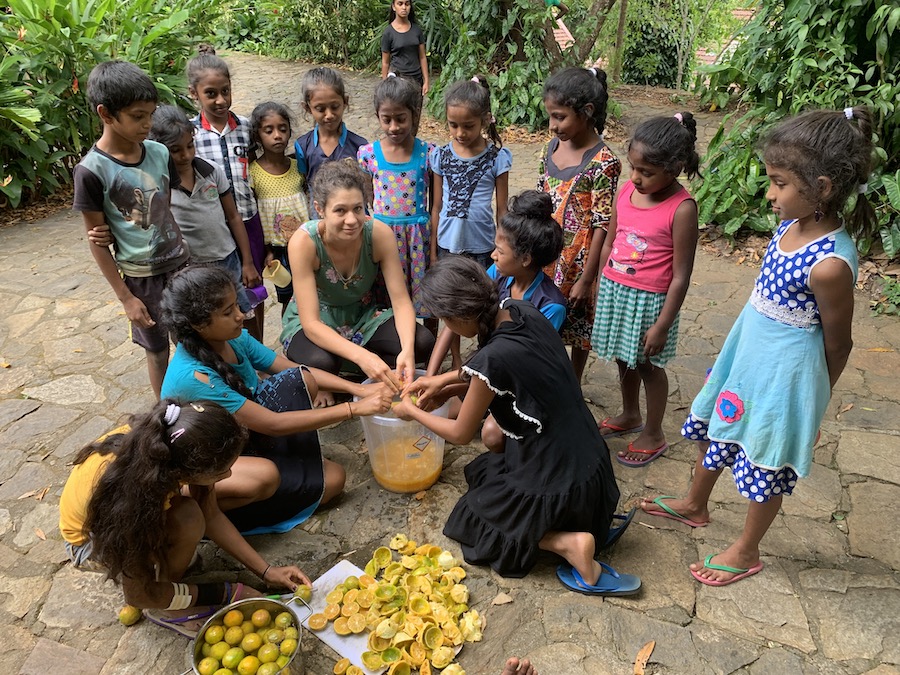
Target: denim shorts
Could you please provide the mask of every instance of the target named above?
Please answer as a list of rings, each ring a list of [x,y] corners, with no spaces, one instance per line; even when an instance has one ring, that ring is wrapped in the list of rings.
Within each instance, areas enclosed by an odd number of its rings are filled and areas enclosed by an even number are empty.
[[[236,249],[223,260],[215,261],[212,264],[223,268],[230,272],[235,283],[237,291],[237,299],[239,307],[242,313],[246,313],[251,309],[251,304],[246,295],[245,288],[242,282],[242,263],[237,249]]]

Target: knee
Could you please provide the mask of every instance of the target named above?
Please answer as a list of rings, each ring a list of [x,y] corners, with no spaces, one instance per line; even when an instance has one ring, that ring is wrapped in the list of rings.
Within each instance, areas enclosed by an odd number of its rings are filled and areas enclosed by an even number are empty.
[[[425,327],[417,324],[415,333],[414,348],[416,363],[427,362],[431,355],[435,344],[435,336]]]
[[[492,452],[503,452],[505,449],[505,438],[497,423],[490,416],[484,423],[482,428],[481,435],[483,444]]]
[[[325,459],[324,462],[324,491],[321,503],[323,504],[327,503],[342,493],[344,489],[346,480],[346,472],[343,466],[335,462]]]
[[[204,535],[206,528],[205,518],[199,504],[194,499],[185,497],[174,497],[171,506],[166,513],[166,526],[171,545],[183,543],[196,545]]]
[[[280,486],[281,477],[277,467],[271,460],[261,459],[259,470],[257,473],[257,484],[255,492],[256,501],[260,501],[272,497]]]

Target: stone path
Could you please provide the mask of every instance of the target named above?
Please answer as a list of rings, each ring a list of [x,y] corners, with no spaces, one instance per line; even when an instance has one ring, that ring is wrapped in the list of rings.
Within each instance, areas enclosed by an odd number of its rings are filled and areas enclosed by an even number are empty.
[[[508,654],[528,655],[545,675],[631,674],[634,655],[649,639],[657,642],[647,673],[834,674],[900,674],[900,394],[900,333],[896,319],[873,316],[860,294],[854,320],[855,347],[824,421],[811,478],[801,481],[762,543],[766,570],[732,587],[714,589],[699,585],[689,576],[686,565],[730,543],[741,528],[746,508],[726,477],[715,491],[711,526],[695,531],[674,522],[640,517],[607,560],[618,569],[641,575],[645,588],[633,600],[584,597],[564,590],[554,577],[555,561],[545,558],[526,579],[504,579],[483,568],[469,568],[473,605],[488,618],[484,642],[464,647],[460,661],[471,675],[494,675]],[[57,524],[59,496],[75,451],[129,413],[145,410],[152,401],[141,351],[129,343],[123,313],[90,258],[79,217],[65,211],[43,221],[0,230],[0,478],[0,624],[5,625],[0,673],[175,674],[185,670],[187,641],[145,622],[127,630],[115,621],[121,593],[98,574],[75,571],[67,564]],[[421,500],[382,491],[371,477],[359,423],[353,422],[322,432],[326,454],[349,468],[345,497],[288,535],[255,537],[252,543],[274,564],[298,563],[314,578],[344,557],[360,565],[396,531],[458,551],[440,532],[447,514],[464,489],[463,466],[483,449],[478,445],[447,448],[442,478]],[[672,449],[644,471],[616,466],[625,508],[647,494],[682,494],[689,482],[695,449],[677,435],[686,410],[751,287],[756,269],[700,252],[683,314],[679,354],[670,368],[671,390],[665,427]],[[241,57],[235,69],[235,89],[240,95],[254,79],[276,94],[296,85],[305,66]],[[613,367],[591,360],[583,387],[597,418],[615,413],[619,395]],[[512,193],[532,185],[539,147],[516,146]],[[312,635],[304,634],[303,646],[310,675],[330,674],[335,655]],[[210,544],[202,547],[207,580],[234,577],[238,565]],[[360,108],[353,128],[374,136]],[[373,78],[353,76],[351,90],[373,86]],[[273,310],[266,330],[271,345],[279,330]],[[501,591],[514,600],[498,607],[489,603]],[[252,101],[239,97],[235,108],[246,114]],[[259,583],[250,573],[240,572],[244,582]]]

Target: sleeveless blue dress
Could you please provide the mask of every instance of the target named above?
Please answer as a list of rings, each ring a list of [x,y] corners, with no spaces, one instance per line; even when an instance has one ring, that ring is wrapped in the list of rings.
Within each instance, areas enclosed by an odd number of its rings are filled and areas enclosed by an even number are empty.
[[[817,434],[831,395],[822,328],[816,299],[809,286],[810,275],[816,264],[828,258],[840,258],[850,267],[855,282],[858,264],[855,244],[843,227],[816,239],[795,251],[782,251],[779,243],[795,221],[782,222],[768,247],[750,299],[733,326],[703,388],[694,401],[681,433],[688,439],[711,442],[703,463],[711,471],[730,464],[740,493],[750,499],[761,503],[778,494],[790,494],[798,476],[808,476]]]

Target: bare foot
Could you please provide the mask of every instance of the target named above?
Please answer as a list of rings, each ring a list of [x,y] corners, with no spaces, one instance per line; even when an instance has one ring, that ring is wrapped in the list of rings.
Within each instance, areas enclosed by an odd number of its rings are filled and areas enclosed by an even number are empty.
[[[619,415],[602,421],[598,426],[600,432],[602,436],[606,436],[614,434],[620,434],[625,430],[633,429],[641,426],[642,422],[640,417],[633,418]]]
[[[520,660],[516,657],[511,657],[506,663],[502,671],[501,675],[538,675],[537,671],[531,663],[526,659]]]
[[[663,499],[661,496],[659,499],[679,517],[677,517],[661,508],[654,500],[648,499],[642,499],[640,506],[643,511],[649,515],[671,518],[690,525],[689,521],[696,523],[708,523],[710,519],[708,508],[706,504],[699,506],[695,505],[687,499]]]
[[[317,395],[314,402],[314,408],[324,408],[333,406],[335,403],[333,395],[331,392],[320,391]]]
[[[595,585],[602,571],[600,565],[594,560],[595,548],[594,536],[588,532],[572,532],[550,531],[540,540],[539,545],[541,549],[551,551],[562,557],[574,568],[578,571],[584,581],[590,585]]]
[[[740,549],[734,544],[723,552],[713,556],[709,563],[743,570],[749,570],[760,563],[759,549],[750,551]],[[722,570],[712,569],[705,566],[704,561],[698,561],[690,565],[690,569],[699,577],[709,580],[720,582],[728,582],[739,574]]]

